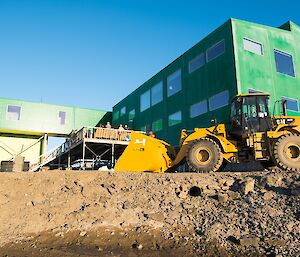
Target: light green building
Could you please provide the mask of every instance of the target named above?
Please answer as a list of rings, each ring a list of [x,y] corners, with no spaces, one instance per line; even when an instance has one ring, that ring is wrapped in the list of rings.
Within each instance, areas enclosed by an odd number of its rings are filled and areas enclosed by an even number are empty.
[[[300,80],[300,27],[290,21],[279,27],[271,27],[235,19],[230,19],[143,84],[113,107],[113,125],[126,124],[135,129],[148,131],[153,130],[157,136],[177,146],[181,128],[190,129],[209,126],[212,119],[216,118],[219,123],[229,123],[230,101],[237,93],[269,92],[271,96],[269,105],[272,112],[278,115],[279,103],[275,109],[276,101],[287,100],[288,114],[299,116]]]
[[[52,136],[55,137],[66,137],[73,130],[79,129],[85,126],[96,126],[100,120],[110,120],[110,113],[105,111],[68,106],[34,102],[12,99],[0,98],[0,162],[13,160],[16,155],[20,155],[25,157],[25,162],[32,164],[37,162],[39,158],[47,149],[47,138]]]

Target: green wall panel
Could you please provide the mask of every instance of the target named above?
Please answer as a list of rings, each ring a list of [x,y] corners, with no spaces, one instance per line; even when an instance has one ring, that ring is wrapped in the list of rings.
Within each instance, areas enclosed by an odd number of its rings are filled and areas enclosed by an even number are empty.
[[[231,98],[238,93],[247,93],[251,89],[271,93],[270,107],[272,112],[275,100],[280,100],[283,96],[299,100],[300,72],[299,66],[300,34],[300,27],[289,21],[280,28],[269,27],[235,19],[230,19],[182,55],[143,84],[113,107],[113,113],[126,106],[127,111],[126,115],[113,121],[113,125],[117,126],[121,123],[127,124],[134,129],[140,129],[146,126],[149,130],[154,120],[163,119],[163,130],[156,133],[159,137],[177,146],[181,128],[190,129],[209,126],[211,119],[216,118],[218,122],[228,124],[230,109],[229,105],[193,118],[190,117],[190,106],[203,100],[207,100],[211,97],[227,89]],[[225,53],[189,74],[189,62],[221,40],[225,40]],[[140,113],[140,95],[161,81],[163,82],[163,101]],[[277,72],[274,56],[274,48],[286,52],[293,56],[294,66],[296,77],[291,77]],[[182,75],[182,90],[171,97],[167,97],[167,77],[180,68]],[[244,37],[258,42],[263,45],[263,55],[258,55],[244,49],[243,41]],[[168,116],[178,111],[182,111],[182,122],[174,126],[168,127]],[[136,110],[134,120],[130,122],[127,114],[132,109]],[[289,115],[300,115],[299,112],[290,112]]]
[[[105,111],[81,108],[68,106],[39,103],[12,99],[0,98],[0,131],[25,134],[41,134],[46,133],[56,135],[65,135],[70,133],[74,129],[78,129],[84,126],[96,126],[98,122],[102,119],[107,112]],[[7,113],[8,105],[19,106],[21,107],[20,120],[8,120]],[[59,113],[60,111],[66,113],[65,124],[60,124]]]
[[[229,90],[230,97],[233,97],[237,92],[236,85],[234,61],[232,42],[231,21],[229,20],[178,58],[162,70],[113,107],[113,112],[119,111],[122,107],[126,106],[127,110],[127,114],[113,122],[116,127],[121,123],[126,124],[135,129],[140,129],[145,126],[150,127],[153,122],[159,119],[163,119],[163,130],[156,133],[158,137],[163,139],[175,145],[178,144],[181,128],[192,129],[196,127],[209,126],[211,119],[217,118],[218,122],[228,122],[229,109],[228,106],[215,110],[194,118],[190,118],[190,106],[205,99],[207,100],[212,96],[225,90]],[[201,53],[205,54],[206,50],[221,40],[225,40],[225,53],[189,74],[189,62]],[[163,82],[163,101],[140,113],[140,95],[147,91],[153,86],[161,81]],[[167,97],[167,77],[179,69],[181,69],[182,79],[182,90],[174,95]],[[178,111],[182,111],[182,123],[169,127],[168,124],[168,116]],[[129,122],[128,113],[132,108],[136,108],[136,116],[133,122]]]
[[[237,72],[238,90],[241,93],[247,93],[249,88],[270,93],[271,97],[270,106],[271,111],[273,112],[275,100],[280,100],[283,96],[299,100],[300,96],[299,90],[300,88],[300,71],[299,67],[300,63],[300,43],[300,29],[296,24],[289,22],[281,26],[286,29],[270,27],[239,20],[233,20],[233,33],[234,41]],[[280,73],[276,71],[276,65],[274,55],[274,48],[292,55],[294,64],[295,73],[296,77],[293,77]],[[260,43],[263,45],[263,55],[258,55],[244,49],[243,42],[243,37],[245,37]],[[290,115],[295,115],[300,116],[299,112],[288,111]],[[277,107],[275,113],[278,114]]]

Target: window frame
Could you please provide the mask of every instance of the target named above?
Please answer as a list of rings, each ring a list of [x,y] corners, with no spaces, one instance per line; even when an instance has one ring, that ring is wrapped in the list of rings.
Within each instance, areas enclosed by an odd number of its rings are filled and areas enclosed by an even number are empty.
[[[120,114],[119,110],[114,112],[113,111],[112,120],[114,121],[118,120],[120,118]],[[114,114],[116,114],[117,112],[117,117],[118,118],[114,119]]]
[[[21,115],[22,111],[22,106],[20,105],[7,104],[6,111],[6,120],[9,121],[20,121],[22,116],[21,117],[22,113]],[[9,106],[14,107],[19,107],[20,109],[20,110],[19,114],[18,119],[14,120],[15,119],[8,119],[8,115],[9,111],[8,110]]]
[[[172,73],[168,75],[166,81],[167,79],[167,96],[168,98],[176,94],[181,91],[182,91],[182,68],[179,68]],[[178,91],[174,92],[171,94],[169,94],[170,90],[169,92],[169,78],[173,76],[174,74],[178,73],[180,74],[180,89]]]
[[[264,56],[264,49],[263,44],[259,42],[249,38],[245,37],[243,37],[243,48],[244,50],[255,54],[260,56]],[[255,52],[251,51],[247,49],[245,49],[244,40],[246,40],[253,43],[258,44],[261,46],[261,54],[259,54]]]
[[[229,90],[224,90],[220,92],[210,97],[209,96],[208,103],[209,107],[209,111],[214,111],[229,105],[230,103],[230,95]],[[216,108],[211,108],[211,104],[210,102],[212,98],[216,96],[222,94],[220,93],[224,93],[227,92],[228,94],[228,99],[227,104],[225,104],[221,105]]]
[[[66,125],[67,121],[66,123],[67,118],[66,120],[67,114],[67,112],[65,111],[59,111],[58,117],[59,119],[59,124],[63,126],[64,125]],[[61,113],[64,113],[65,117],[64,115],[64,123],[61,123],[62,120],[60,116]]]
[[[141,113],[147,110],[151,107],[151,88],[149,88],[149,89],[145,91],[141,94],[140,95],[140,113]],[[147,93],[149,93],[149,106],[142,110],[142,96],[146,94]]]
[[[140,131],[142,132],[146,132],[147,128],[147,127],[148,126],[144,125],[140,127]]]
[[[266,93],[264,92],[263,91],[251,88],[248,88],[248,94],[252,94],[261,93]]]
[[[210,47],[206,50],[206,63],[208,63],[216,59],[222,55],[226,52],[226,48],[225,39],[223,39],[219,41]],[[208,59],[208,51],[215,47],[219,44],[223,42],[224,44],[224,51],[220,54],[209,60]]]
[[[150,105],[152,106],[156,106],[154,105],[158,104],[163,101],[163,81],[161,81],[157,83],[151,87],[150,92]],[[157,102],[153,103],[153,88],[157,87],[160,86],[161,88],[161,99]]]
[[[299,100],[297,99],[292,98],[283,96],[281,96],[281,100],[283,101],[284,100],[288,100],[295,101],[297,104],[297,111],[296,110],[292,110],[287,108],[287,111],[297,112],[299,112],[300,111],[299,104]]]
[[[126,115],[126,108],[127,110],[126,106],[123,106],[120,110],[120,117],[124,117],[122,116]]]
[[[206,64],[206,57],[204,52],[203,52],[199,54],[189,61],[188,69],[189,73],[190,74],[194,72],[202,67]],[[199,66],[196,68],[192,70],[191,69],[191,63],[197,59],[201,57],[203,57],[204,61],[204,63],[200,66]]]
[[[180,110],[178,111],[177,111],[169,115],[168,116],[168,127],[172,127],[181,123],[182,123],[182,111]],[[178,113],[180,113],[180,122],[178,122],[174,124],[170,125],[170,116],[177,114]]]
[[[151,127],[152,127],[152,131],[155,133],[163,130],[163,119],[161,118],[159,119],[158,119],[152,122]],[[154,123],[157,122],[161,122],[161,128],[159,130],[155,130],[154,127]]]
[[[276,71],[276,73],[279,73],[292,78],[296,78],[296,70],[295,66],[294,59],[293,55],[287,52],[285,52],[281,50],[277,49],[279,48],[274,48],[273,51],[274,55],[274,59]],[[294,76],[293,76],[289,74],[284,73],[277,70],[277,66],[276,61],[275,52],[276,52],[283,55],[288,56],[290,56],[292,61],[293,68],[293,72]]]
[[[134,107],[133,109],[131,109],[128,113],[128,119],[129,121],[135,119],[135,116],[136,112]],[[133,113],[134,113],[133,117],[131,119],[130,115]]]
[[[190,118],[192,119],[200,116],[208,112],[209,111],[208,106],[208,102],[205,98],[204,100],[202,100],[191,105],[190,106]],[[202,112],[194,116],[192,116],[192,107],[197,105],[198,104],[203,104],[201,103],[205,103],[206,109],[206,111],[204,112]]]

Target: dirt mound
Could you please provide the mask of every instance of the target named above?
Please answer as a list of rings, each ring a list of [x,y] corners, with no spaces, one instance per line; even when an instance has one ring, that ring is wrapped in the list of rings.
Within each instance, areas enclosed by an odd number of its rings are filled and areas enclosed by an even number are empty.
[[[98,256],[100,251],[102,256],[232,256],[240,255],[255,256],[275,256],[279,254],[286,256],[297,256],[300,252],[300,178],[299,174],[276,171],[269,172],[198,174],[187,173],[165,174],[135,173],[119,173],[99,171],[49,171],[37,173],[1,173],[0,204],[1,208],[0,217],[0,254],[5,255],[23,256],[20,251],[30,256]]]

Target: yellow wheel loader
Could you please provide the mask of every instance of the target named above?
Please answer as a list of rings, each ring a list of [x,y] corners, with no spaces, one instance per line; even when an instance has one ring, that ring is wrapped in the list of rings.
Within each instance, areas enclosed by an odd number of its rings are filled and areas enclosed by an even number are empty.
[[[262,165],[266,167],[275,165],[284,170],[296,171],[300,171],[300,117],[287,116],[285,111],[279,116],[275,116],[271,117],[268,107],[269,94],[261,94],[242,94],[238,95],[232,100],[230,120],[230,125],[226,127],[225,124],[215,124],[208,128],[196,128],[192,131],[182,130],[180,141],[179,149],[176,153],[173,147],[164,141],[149,137],[143,134],[136,132],[132,132],[131,141],[117,162],[115,168],[116,171],[122,171],[141,172],[145,171],[156,172],[172,171],[179,165],[186,161],[191,171],[198,172],[211,172],[220,171],[226,163],[243,163],[253,161],[259,161]]]

